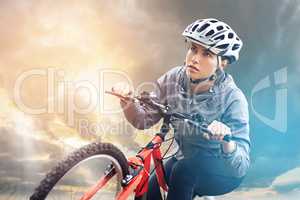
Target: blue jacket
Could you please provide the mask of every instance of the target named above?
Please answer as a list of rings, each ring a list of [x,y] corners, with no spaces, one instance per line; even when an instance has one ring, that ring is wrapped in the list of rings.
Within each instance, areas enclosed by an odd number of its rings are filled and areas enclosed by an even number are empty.
[[[243,93],[236,85],[230,75],[221,70],[217,71],[217,78],[213,87],[209,91],[196,94],[189,93],[189,81],[186,75],[184,66],[179,66],[172,69],[163,75],[157,80],[154,92],[159,102],[170,105],[171,109],[180,112],[194,115],[201,123],[210,124],[212,121],[217,120],[225,124],[230,128],[233,135],[238,138],[237,147],[233,153],[225,154],[222,150],[220,142],[203,139],[201,130],[195,128],[182,121],[172,121],[172,125],[174,129],[174,134],[180,149],[176,156],[178,159],[195,155],[200,158],[205,158],[205,162],[211,158],[213,165],[218,160],[219,170],[216,171],[222,175],[238,177],[243,177],[246,173],[250,165],[249,155],[250,151],[249,124],[248,103]],[[157,123],[161,118],[157,112],[134,103],[132,103],[123,111],[128,121],[135,127],[139,129],[146,129]]]

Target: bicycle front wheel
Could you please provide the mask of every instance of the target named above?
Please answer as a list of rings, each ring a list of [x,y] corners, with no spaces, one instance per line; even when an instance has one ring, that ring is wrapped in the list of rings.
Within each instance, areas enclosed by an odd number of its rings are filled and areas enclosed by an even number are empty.
[[[48,199],[46,200],[71,199],[80,199],[88,189],[95,185],[101,178],[109,173],[109,171],[114,170],[115,175],[105,185],[94,197],[103,200],[110,200],[114,198],[121,188],[121,180],[129,173],[127,160],[123,153],[118,148],[111,144],[105,143],[99,143],[95,142],[81,148],[74,152],[52,169],[40,183],[30,198],[30,200],[41,200]]]

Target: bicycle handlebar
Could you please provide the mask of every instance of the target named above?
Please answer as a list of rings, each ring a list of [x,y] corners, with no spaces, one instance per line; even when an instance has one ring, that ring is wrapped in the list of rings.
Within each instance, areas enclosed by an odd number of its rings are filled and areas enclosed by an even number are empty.
[[[192,119],[191,115],[186,114],[178,112],[174,112],[170,111],[170,107],[168,105],[164,105],[157,102],[152,99],[148,93],[147,96],[137,96],[131,97],[122,95],[115,92],[109,91],[105,91],[105,93],[115,96],[124,101],[139,102],[141,102],[159,111],[163,117],[169,116],[174,118],[183,120],[188,123],[198,128],[203,132],[208,134],[209,136],[213,135],[211,131],[206,127],[202,125],[199,124],[199,123]],[[228,142],[232,140],[237,140],[239,139],[229,134],[228,134],[223,137],[224,141]]]

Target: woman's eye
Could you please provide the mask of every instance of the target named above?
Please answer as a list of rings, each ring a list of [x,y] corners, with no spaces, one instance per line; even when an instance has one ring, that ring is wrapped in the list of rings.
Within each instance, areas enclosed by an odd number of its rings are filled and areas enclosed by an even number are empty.
[[[190,47],[192,48],[190,48],[192,52],[196,52],[197,50],[197,48],[193,46]]]
[[[211,54],[207,51],[204,51],[203,54],[205,56],[209,56],[210,58]]]

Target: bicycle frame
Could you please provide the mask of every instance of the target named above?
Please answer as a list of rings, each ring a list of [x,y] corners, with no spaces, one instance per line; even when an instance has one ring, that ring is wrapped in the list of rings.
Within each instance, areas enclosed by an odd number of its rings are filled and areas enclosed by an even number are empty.
[[[150,169],[151,161],[153,158],[155,171],[159,186],[167,193],[168,188],[165,180],[165,176],[160,148],[161,144],[162,144],[163,140],[160,134],[156,134],[149,144],[144,148],[134,157],[129,158],[128,161],[129,166],[134,170],[133,174],[129,174],[129,179],[122,181],[127,181],[115,198],[117,200],[126,200],[130,194],[135,193],[135,197],[140,197],[148,191],[148,183],[150,175]],[[111,170],[106,173],[104,177],[103,177],[88,191],[84,195],[80,200],[88,200],[92,198],[101,188],[105,186],[114,175],[116,175],[116,171],[112,167]]]
[[[189,123],[194,125],[200,129],[204,132],[210,135],[212,134],[207,128],[200,125],[193,121],[192,117],[185,114],[174,112],[168,114],[169,107],[161,104],[157,102],[151,100],[147,94],[143,95],[149,98],[144,98],[136,97],[134,98],[123,96],[117,93],[107,91],[106,93],[116,96],[124,101],[132,101],[132,103],[136,99],[142,102],[159,110],[164,120],[160,133],[156,134],[156,135],[147,146],[140,151],[136,156],[128,159],[129,168],[130,167],[134,169],[134,173],[129,175],[122,180],[123,186],[122,190],[117,194],[116,200],[126,200],[130,194],[135,193],[135,197],[139,197],[143,195],[148,189],[148,182],[150,174],[151,157],[154,161],[154,165],[159,186],[167,193],[168,188],[164,177],[165,177],[164,169],[162,163],[162,158],[160,148],[165,136],[169,132],[170,126],[170,120],[171,116],[172,116],[178,119],[182,119]],[[108,182],[116,173],[113,168],[107,172],[105,176],[82,197],[81,200],[88,200]],[[223,139],[224,141],[237,140],[234,136],[229,135],[225,135]]]

